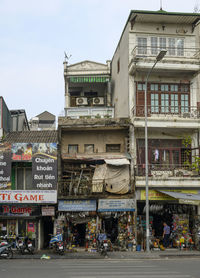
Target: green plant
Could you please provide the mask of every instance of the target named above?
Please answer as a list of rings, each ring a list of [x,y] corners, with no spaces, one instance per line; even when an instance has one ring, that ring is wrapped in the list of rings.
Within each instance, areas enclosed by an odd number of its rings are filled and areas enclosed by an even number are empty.
[[[185,147],[186,148],[184,154],[185,152],[185,156],[186,160],[184,161],[184,165],[190,169],[198,172],[200,171],[200,156],[194,155],[192,155],[192,151],[190,147],[192,142],[192,140],[191,136],[186,136],[182,141],[182,142]]]

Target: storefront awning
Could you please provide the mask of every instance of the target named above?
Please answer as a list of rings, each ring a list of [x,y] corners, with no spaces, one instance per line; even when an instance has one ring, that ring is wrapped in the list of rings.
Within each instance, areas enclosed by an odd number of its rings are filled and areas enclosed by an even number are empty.
[[[176,199],[179,199],[179,203],[185,204],[189,204],[198,205],[200,204],[200,194],[193,194],[177,192],[170,191],[156,190],[158,191],[172,197]]]

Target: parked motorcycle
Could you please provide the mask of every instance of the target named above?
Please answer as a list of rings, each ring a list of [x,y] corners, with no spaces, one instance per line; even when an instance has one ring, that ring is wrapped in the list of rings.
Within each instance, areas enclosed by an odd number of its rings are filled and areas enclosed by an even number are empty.
[[[65,248],[63,240],[62,234],[57,234],[59,235],[51,235],[50,244],[49,242],[49,246],[51,249],[55,249],[53,250],[60,255],[63,255],[65,251]]]
[[[13,252],[11,248],[12,246],[12,244],[3,244],[5,245],[1,245],[0,248],[0,257],[3,258],[9,259],[13,258]]]
[[[34,254],[34,250],[35,250],[31,239],[27,236],[26,236],[23,241],[21,237],[18,241],[19,250],[21,253],[22,254],[28,253],[30,254]]]

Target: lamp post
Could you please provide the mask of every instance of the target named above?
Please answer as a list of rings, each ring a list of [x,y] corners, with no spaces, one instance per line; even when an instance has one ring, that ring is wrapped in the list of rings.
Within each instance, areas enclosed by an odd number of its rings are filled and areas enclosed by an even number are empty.
[[[147,85],[149,77],[151,73],[155,66],[156,66],[157,62],[161,61],[166,54],[168,52],[165,50],[161,50],[163,51],[160,51],[156,58],[156,60],[153,65],[149,70],[146,77],[145,88],[145,180],[146,198],[146,251],[148,252],[150,251],[149,242],[149,197],[148,178],[148,139],[147,120]]]

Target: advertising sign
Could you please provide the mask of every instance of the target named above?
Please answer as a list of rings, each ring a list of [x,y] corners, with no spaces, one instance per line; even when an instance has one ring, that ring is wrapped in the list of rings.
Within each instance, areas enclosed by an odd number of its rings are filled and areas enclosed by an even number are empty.
[[[30,143],[14,143],[13,142],[11,151],[12,155],[12,160],[15,161],[31,161],[32,159],[32,144]]]
[[[100,199],[98,205],[98,211],[101,212],[118,211],[135,211],[135,201],[132,199]]]
[[[17,217],[32,216],[39,216],[40,214],[40,210],[39,206],[21,205],[9,205],[5,204],[0,206],[0,215],[3,216],[13,216]]]
[[[58,204],[58,211],[96,211],[96,200],[60,200]]]
[[[55,143],[37,143],[39,144],[34,144],[32,151],[32,183],[34,189],[45,190],[49,190],[56,189],[57,187],[57,144]]]
[[[43,205],[42,210],[42,216],[55,216],[55,207],[51,206],[46,206],[44,207]]]
[[[0,143],[0,188],[3,189],[9,189],[11,186],[11,145],[6,143]]]
[[[49,190],[38,191],[40,190],[35,191],[31,190],[5,190],[4,191],[0,191],[0,203],[16,203],[23,204],[30,203],[34,204],[53,203],[57,203],[57,191],[55,190],[47,191]]]
[[[149,200],[174,200],[176,199],[172,197],[156,190],[149,190]],[[196,190],[164,190],[167,191],[171,191],[179,193],[198,194],[198,191]],[[145,190],[141,190],[141,200],[146,200],[146,194]]]

